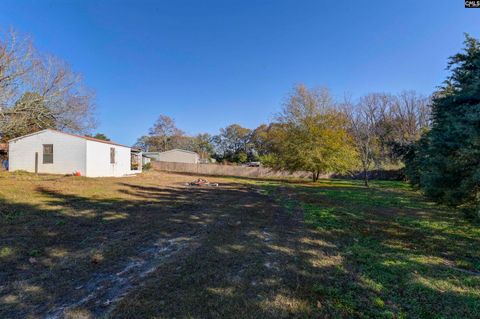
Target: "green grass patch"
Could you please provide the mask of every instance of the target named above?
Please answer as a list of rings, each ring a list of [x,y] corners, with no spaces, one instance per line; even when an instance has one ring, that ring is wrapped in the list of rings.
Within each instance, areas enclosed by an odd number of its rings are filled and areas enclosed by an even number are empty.
[[[305,223],[314,230],[319,237],[333,247],[324,258],[331,256],[341,257],[341,265],[330,269],[306,268],[312,277],[321,276],[309,289],[322,306],[318,312],[319,316],[371,318],[477,318],[480,311],[480,227],[465,220],[461,214],[429,202],[403,182],[373,181],[370,188],[363,187],[360,181],[322,180],[317,183],[291,184],[287,186],[280,184],[262,185],[268,194],[273,194],[287,208],[285,194],[279,191],[279,187],[286,188],[289,193],[288,200],[296,202],[303,211]],[[345,272],[338,272],[339,267]]]

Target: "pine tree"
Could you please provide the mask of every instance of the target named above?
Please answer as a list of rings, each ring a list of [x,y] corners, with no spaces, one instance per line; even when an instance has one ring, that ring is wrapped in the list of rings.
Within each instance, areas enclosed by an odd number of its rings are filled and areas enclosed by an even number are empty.
[[[421,148],[416,150],[417,155],[416,164],[419,169],[419,184],[428,196],[439,201],[462,209],[472,214],[480,216],[480,78],[480,42],[466,34],[464,51],[449,58],[448,68],[451,72],[444,84],[434,96],[432,108],[432,128],[422,141]]]

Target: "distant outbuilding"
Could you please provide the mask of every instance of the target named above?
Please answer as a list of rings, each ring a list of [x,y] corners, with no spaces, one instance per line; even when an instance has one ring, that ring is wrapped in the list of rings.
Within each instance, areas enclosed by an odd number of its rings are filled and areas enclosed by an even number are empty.
[[[197,153],[190,151],[179,149],[173,149],[168,151],[162,152],[145,152],[144,155],[150,158],[155,161],[167,162],[188,163],[192,163],[196,164],[200,162],[200,157]]]
[[[58,131],[51,129],[47,129],[9,140],[9,171],[24,170],[30,172],[56,174],[75,174],[90,177],[122,176],[142,172],[142,154],[140,150],[112,142]]]

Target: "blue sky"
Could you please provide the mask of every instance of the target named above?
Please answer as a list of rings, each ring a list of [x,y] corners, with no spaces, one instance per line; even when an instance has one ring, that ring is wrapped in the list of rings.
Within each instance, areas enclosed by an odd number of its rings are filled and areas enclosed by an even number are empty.
[[[310,86],[328,86],[338,98],[346,92],[356,97],[368,92],[396,92],[410,88],[429,95],[444,79],[447,57],[461,49],[464,32],[480,37],[480,9],[465,9],[463,0],[342,1],[334,0],[301,1],[260,0],[184,1],[49,1],[3,0],[0,12],[0,28],[12,27],[31,36],[41,51],[55,54],[70,63],[74,70],[82,73],[88,86],[95,90],[100,132],[119,142],[131,144],[140,136],[146,133],[160,113],[174,118],[180,128],[190,134],[205,132],[216,134],[220,128],[235,123],[252,128],[271,119],[280,108],[283,99],[295,84],[304,83]]]

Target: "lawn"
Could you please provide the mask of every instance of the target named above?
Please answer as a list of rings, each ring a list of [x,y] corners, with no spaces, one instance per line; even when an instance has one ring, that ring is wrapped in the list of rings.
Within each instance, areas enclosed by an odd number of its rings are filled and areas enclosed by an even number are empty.
[[[402,182],[374,182],[369,190],[354,181],[324,180],[315,183],[250,180],[231,178],[208,178],[219,187],[193,187],[185,185],[193,176],[150,172],[135,177],[90,179],[81,177],[39,176],[28,174],[0,174],[0,318],[92,318],[101,317],[124,318],[471,318],[478,318],[480,309],[480,227],[462,219],[458,213],[428,202]]]
[[[404,182],[374,182],[370,189],[364,188],[360,182],[324,180],[314,184],[297,184],[281,185],[274,183],[263,183],[264,191],[274,197],[288,211],[301,210],[307,227],[315,230],[315,238],[325,243],[325,260],[316,265],[306,262],[312,277],[313,288],[319,308],[317,313],[333,317],[426,318],[478,318],[480,309],[480,227],[463,219],[459,213],[435,205],[425,200]]]

